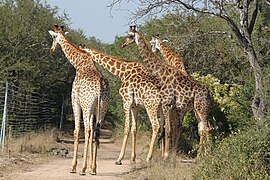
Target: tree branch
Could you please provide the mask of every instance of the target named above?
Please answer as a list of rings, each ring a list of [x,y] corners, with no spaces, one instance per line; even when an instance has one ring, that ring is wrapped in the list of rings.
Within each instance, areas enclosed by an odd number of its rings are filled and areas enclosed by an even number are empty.
[[[254,6],[254,7],[251,18],[249,27],[248,28],[249,35],[250,34],[252,34],[256,20],[258,12],[258,0],[254,0],[253,4]]]
[[[242,46],[236,41],[235,40],[232,35],[225,31],[212,31],[204,34],[217,34],[226,35],[231,41],[231,42],[240,48],[242,48]]]

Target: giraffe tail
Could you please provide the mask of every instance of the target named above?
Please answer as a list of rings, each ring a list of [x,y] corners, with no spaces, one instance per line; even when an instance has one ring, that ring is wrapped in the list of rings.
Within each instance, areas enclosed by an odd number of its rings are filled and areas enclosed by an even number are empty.
[[[98,122],[95,127],[94,132],[94,137],[97,148],[99,148],[100,140],[99,142],[100,136],[100,126],[101,126],[99,122]]]
[[[102,95],[98,96],[97,104],[96,113],[96,121],[94,131],[94,139],[97,147],[99,148],[99,146],[100,140],[99,142],[100,134],[101,122],[100,118],[101,100],[101,96]]]
[[[160,131],[158,135],[158,141],[157,139],[158,144],[160,144],[162,140],[163,140],[165,136],[165,132],[164,123],[165,119],[162,108],[161,109],[161,105],[159,108],[160,116]]]

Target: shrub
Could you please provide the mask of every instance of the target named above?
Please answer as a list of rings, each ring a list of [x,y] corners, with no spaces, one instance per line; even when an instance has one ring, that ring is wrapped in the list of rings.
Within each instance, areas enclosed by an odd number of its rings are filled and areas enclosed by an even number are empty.
[[[254,125],[244,130],[240,130],[232,134],[228,137],[221,140],[210,154],[202,158],[200,166],[197,170],[194,176],[195,179],[270,179],[270,169],[269,165],[270,157],[270,144],[269,123],[264,123],[261,125]]]

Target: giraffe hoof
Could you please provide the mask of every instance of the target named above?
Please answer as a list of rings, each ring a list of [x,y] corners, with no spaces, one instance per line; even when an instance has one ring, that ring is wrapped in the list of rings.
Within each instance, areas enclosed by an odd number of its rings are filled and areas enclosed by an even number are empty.
[[[96,172],[90,172],[91,175],[96,175]]]
[[[115,165],[122,165],[122,162],[121,161],[117,161],[116,160]]]
[[[79,175],[83,176],[87,174],[85,172],[81,172],[80,171]]]
[[[72,168],[71,167],[70,173],[76,173],[76,169]]]

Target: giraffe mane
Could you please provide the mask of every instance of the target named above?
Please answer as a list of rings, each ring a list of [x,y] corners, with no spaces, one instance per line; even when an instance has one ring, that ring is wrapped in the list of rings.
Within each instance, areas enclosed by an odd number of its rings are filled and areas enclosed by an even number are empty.
[[[88,53],[81,49],[77,46],[68,40],[64,35],[64,32],[60,32],[62,36],[64,36],[64,40],[67,41],[68,45],[69,44],[78,51],[86,55],[88,55]]]
[[[110,58],[115,58],[120,61],[129,63],[133,62],[140,63],[138,61],[132,60],[128,60],[114,56],[107,54],[99,50],[92,48],[88,47],[85,49],[90,49],[91,51],[95,51],[97,53],[102,55],[112,57]]]

